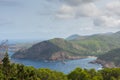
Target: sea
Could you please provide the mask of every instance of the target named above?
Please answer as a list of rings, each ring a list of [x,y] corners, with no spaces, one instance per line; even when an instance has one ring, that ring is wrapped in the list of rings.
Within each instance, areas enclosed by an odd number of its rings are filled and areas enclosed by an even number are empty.
[[[97,70],[102,69],[102,66],[99,64],[93,64],[89,62],[96,60],[96,57],[91,57],[87,58],[74,60],[65,60],[64,63],[61,61],[35,61],[29,60],[19,59],[15,59],[11,58],[10,57],[11,61],[19,64],[23,64],[27,66],[32,66],[36,68],[50,68],[48,69],[59,71],[67,74],[74,70],[74,69],[79,67],[85,69],[96,69]],[[10,56],[15,53],[9,52],[9,56],[12,57]]]

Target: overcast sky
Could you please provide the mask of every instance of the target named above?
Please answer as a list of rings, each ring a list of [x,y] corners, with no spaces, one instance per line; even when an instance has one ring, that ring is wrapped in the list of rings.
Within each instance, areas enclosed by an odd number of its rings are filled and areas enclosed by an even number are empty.
[[[0,0],[0,39],[47,39],[57,37],[61,37],[65,38],[66,37],[73,34],[86,35],[94,34],[99,33],[111,32],[115,32],[120,30],[120,0]]]

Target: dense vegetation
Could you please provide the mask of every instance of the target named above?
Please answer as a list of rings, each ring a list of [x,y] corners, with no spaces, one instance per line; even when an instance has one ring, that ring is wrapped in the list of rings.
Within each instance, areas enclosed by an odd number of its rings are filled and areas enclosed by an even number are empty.
[[[105,54],[99,56],[98,59],[101,60],[106,61],[108,63],[112,63],[116,66],[120,67],[120,48],[116,49],[110,51]]]
[[[2,61],[4,62],[0,65],[0,80],[120,80],[120,68],[110,68],[112,69],[107,68],[97,71],[93,69],[88,70],[86,69],[77,68],[68,74],[63,74],[65,73],[55,71],[48,69],[40,68],[42,69],[36,69],[33,67],[28,67],[21,64],[18,64],[10,63],[7,52],[6,54]]]
[[[87,48],[84,48],[79,45],[66,40],[60,38],[57,38],[53,39],[49,40],[49,41],[60,48],[64,51],[68,52],[70,56],[71,55],[74,56],[85,55],[87,50],[85,49]]]

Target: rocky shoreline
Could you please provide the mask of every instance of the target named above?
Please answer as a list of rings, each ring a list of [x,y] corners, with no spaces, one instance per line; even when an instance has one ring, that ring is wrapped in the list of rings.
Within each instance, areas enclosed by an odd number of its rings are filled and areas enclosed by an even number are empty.
[[[55,61],[68,60],[74,60],[88,58],[85,56],[81,56],[83,57],[79,56],[74,57],[76,56],[70,56],[63,59],[61,58],[57,58],[47,59],[51,61]]]
[[[46,59],[14,58],[14,59],[27,59],[27,60],[39,61],[40,60],[40,61],[43,60],[43,61],[46,61],[49,62],[50,61],[51,62],[51,61],[78,60],[78,59],[84,59],[84,58],[88,58],[88,56],[65,56],[64,58],[60,56],[57,56],[58,57],[54,56],[50,58],[46,58]],[[12,58],[13,58],[13,57]]]
[[[114,68],[118,66],[114,66],[116,65],[112,62],[108,62],[103,60],[97,59],[95,61],[89,62],[94,64],[98,63],[96,64],[101,64],[103,68]]]

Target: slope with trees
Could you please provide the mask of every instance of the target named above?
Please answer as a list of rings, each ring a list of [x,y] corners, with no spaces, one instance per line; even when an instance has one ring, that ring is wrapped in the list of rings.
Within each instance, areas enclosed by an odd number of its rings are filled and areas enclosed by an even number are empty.
[[[99,63],[103,64],[104,67],[120,67],[120,48],[116,49],[114,49],[106,53],[107,54],[100,55],[96,61]]]

